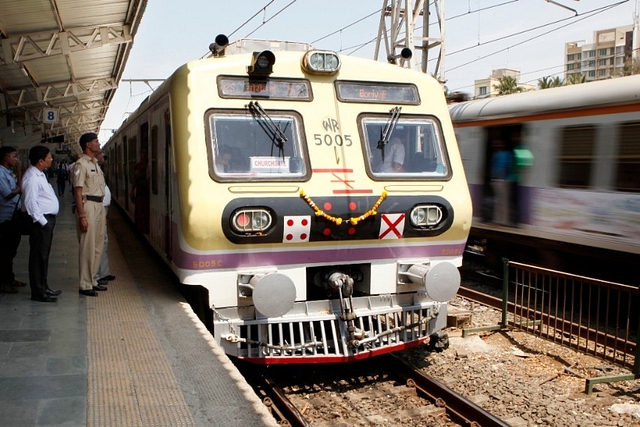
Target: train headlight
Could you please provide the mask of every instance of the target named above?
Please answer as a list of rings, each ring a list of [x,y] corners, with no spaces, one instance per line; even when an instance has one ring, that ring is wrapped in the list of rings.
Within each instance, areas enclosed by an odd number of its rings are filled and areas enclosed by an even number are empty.
[[[421,205],[414,207],[411,211],[410,216],[411,222],[414,227],[432,227],[438,225],[441,221],[443,217],[443,212],[441,207],[436,205]]]
[[[340,61],[339,57],[335,52],[327,51],[309,51],[304,55],[302,62],[302,67],[307,73],[314,74],[324,74],[329,75],[336,74],[340,68]]]
[[[267,231],[272,223],[272,214],[266,209],[255,208],[251,209],[247,208],[243,208],[235,212],[232,217],[231,225],[234,230],[239,233],[259,233]]]

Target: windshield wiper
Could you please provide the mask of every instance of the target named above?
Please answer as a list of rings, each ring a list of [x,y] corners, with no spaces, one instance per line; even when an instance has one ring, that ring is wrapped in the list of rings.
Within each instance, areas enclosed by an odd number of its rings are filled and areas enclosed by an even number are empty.
[[[252,101],[248,104],[248,108],[260,126],[270,138],[272,142],[272,150],[271,154],[273,155],[273,146],[278,147],[278,156],[284,158],[284,144],[287,140],[287,138],[280,126],[275,123],[259,104],[257,101]]]
[[[398,106],[391,109],[390,112],[391,116],[383,128],[381,129],[380,138],[377,144],[377,148],[381,150],[381,158],[384,163],[384,150],[385,146],[389,143],[389,137],[393,132],[400,116],[401,107]]]

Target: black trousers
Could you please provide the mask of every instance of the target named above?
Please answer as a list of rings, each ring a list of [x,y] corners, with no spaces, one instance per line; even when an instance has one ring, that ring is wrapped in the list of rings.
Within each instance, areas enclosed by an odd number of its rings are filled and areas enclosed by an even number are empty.
[[[45,296],[45,292],[48,287],[47,279],[49,258],[56,219],[56,215],[44,215],[48,222],[45,226],[41,226],[39,223],[35,223],[29,238],[30,245],[29,258],[29,277],[31,289],[31,296],[37,298],[41,298]]]
[[[11,220],[0,223],[0,283],[11,283],[15,278],[13,267],[13,261],[16,255],[19,244],[21,240],[20,228],[15,221]]]

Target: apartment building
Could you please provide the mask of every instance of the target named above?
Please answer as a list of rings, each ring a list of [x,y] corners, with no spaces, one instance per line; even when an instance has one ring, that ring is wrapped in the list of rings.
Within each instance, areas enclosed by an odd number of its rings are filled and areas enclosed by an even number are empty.
[[[589,44],[584,41],[569,42],[565,44],[565,56],[564,61],[565,81],[570,80],[572,75],[582,74],[586,81],[591,81],[614,77],[621,76],[626,62],[630,60],[633,54],[637,59],[637,31],[634,38],[634,25],[630,25],[608,29],[594,31],[594,42]]]

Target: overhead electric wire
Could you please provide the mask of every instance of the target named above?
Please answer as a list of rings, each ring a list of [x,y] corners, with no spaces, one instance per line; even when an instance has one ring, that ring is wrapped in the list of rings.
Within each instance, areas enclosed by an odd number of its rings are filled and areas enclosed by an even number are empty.
[[[579,15],[580,18],[572,17],[575,20],[567,25],[558,27],[532,37],[496,51],[454,67],[448,68],[447,71],[451,71],[460,68],[489,57],[504,51],[523,44],[539,38],[543,36],[559,30],[569,25],[572,25],[583,20],[587,19],[604,12],[607,10],[627,2],[629,0],[625,0],[618,3],[599,8],[586,12],[587,16]],[[523,31],[512,34],[511,37],[525,33]]]
[[[251,17],[238,27],[238,28],[228,35],[229,38],[235,34],[237,32],[243,27],[251,21],[258,15],[262,12],[265,11],[268,6],[272,4],[275,0],[271,0],[271,1],[260,9],[253,15]]]
[[[246,39],[250,36],[271,20],[277,16],[298,0],[292,0],[292,1],[277,12],[268,19],[265,21],[250,33],[245,36]]]
[[[368,15],[355,21],[350,24],[324,36],[311,42],[311,44],[313,44],[324,39],[341,32],[346,29],[374,15],[374,14],[378,14],[380,13],[382,9],[377,9],[379,10],[375,11]]]

